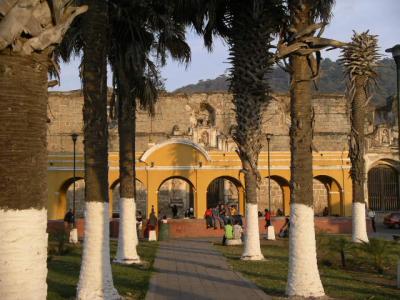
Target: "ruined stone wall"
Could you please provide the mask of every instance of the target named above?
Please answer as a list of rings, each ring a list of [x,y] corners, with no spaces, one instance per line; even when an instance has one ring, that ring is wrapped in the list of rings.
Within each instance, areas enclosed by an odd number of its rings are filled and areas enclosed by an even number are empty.
[[[158,143],[172,137],[193,139],[193,128],[199,126],[199,122],[208,123],[203,125],[216,131],[217,135],[229,138],[232,127],[235,123],[235,116],[232,103],[232,95],[225,93],[216,93],[210,94],[201,93],[192,95],[180,94],[168,94],[161,96],[156,106],[156,114],[152,119],[145,111],[137,111],[137,122],[136,147],[137,151],[144,151],[149,147],[149,143]],[[70,136],[73,131],[80,134],[77,144],[77,151],[82,152],[83,140],[82,133],[83,127],[82,114],[83,98],[79,90],[69,92],[50,92],[48,115],[49,126],[48,131],[48,152],[71,152],[73,143]],[[314,128],[314,150],[323,151],[343,151],[346,147],[349,124],[346,102],[343,96],[337,95],[316,95],[313,100],[315,117]],[[290,124],[289,101],[289,96],[280,94],[273,97],[264,116],[264,132],[272,133],[271,146],[271,151],[289,151],[289,128]],[[110,121],[110,128],[109,151],[118,151],[118,134],[115,122]],[[266,151],[266,140],[264,148]]]

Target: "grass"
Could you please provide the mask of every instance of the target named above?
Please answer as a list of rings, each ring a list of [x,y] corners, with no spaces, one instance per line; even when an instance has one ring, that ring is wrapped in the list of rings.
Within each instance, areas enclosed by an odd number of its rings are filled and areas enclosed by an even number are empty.
[[[66,299],[75,299],[77,283],[78,283],[82,251],[82,244],[76,246],[70,245],[66,245],[66,254],[59,256],[52,254],[48,262],[48,275],[47,279],[48,289],[48,295],[47,299],[51,300]],[[112,268],[114,284],[120,295],[128,299],[144,299],[148,288],[150,278],[153,268],[152,268],[158,244],[154,242],[140,242],[138,248],[138,252],[140,256],[146,263],[141,266],[134,265],[126,266],[112,264]],[[111,258],[115,257],[117,242],[111,240]],[[57,242],[49,241],[49,248],[55,247]]]
[[[346,268],[342,267],[340,251],[333,250],[332,244],[337,237],[325,235],[319,236],[317,241],[319,269],[326,295],[338,299],[372,299],[377,300],[400,299],[400,290],[396,288],[396,277],[397,263],[400,253],[400,244],[387,241],[385,258],[383,262],[383,274],[379,273],[374,266],[373,254],[369,254],[362,250],[360,244],[349,248],[345,251],[346,259]],[[275,241],[262,240],[261,247],[266,260],[261,262],[241,261],[240,256],[243,250],[242,246],[225,247],[220,245],[216,245],[217,249],[223,253],[234,270],[240,272],[246,277],[258,285],[265,293],[277,298],[284,297],[288,268],[288,239],[283,239]]]

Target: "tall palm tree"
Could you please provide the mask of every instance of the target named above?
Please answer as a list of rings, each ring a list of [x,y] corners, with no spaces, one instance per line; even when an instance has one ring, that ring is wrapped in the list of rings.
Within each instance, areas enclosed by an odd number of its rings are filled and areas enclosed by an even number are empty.
[[[371,97],[371,87],[377,77],[376,70],[379,58],[377,36],[371,35],[367,31],[360,34],[354,32],[351,42],[343,48],[341,62],[344,66],[347,79],[347,96],[351,104],[351,131],[349,145],[349,154],[352,164],[350,173],[352,180],[353,207],[352,212],[352,240],[359,243],[368,241],[366,226],[365,211],[365,201],[364,188],[366,175],[365,170],[364,152],[365,148],[364,130],[365,118],[365,108],[367,103]]]
[[[325,295],[319,274],[316,256],[316,246],[314,224],[313,195],[312,145],[313,129],[312,86],[313,80],[318,76],[320,57],[320,51],[326,47],[337,47],[343,44],[332,40],[321,38],[323,29],[330,19],[332,8],[334,4],[334,0],[287,0],[287,19],[281,34],[281,39],[278,44],[278,58],[289,58],[289,63],[286,63],[286,69],[290,72],[291,78],[290,94],[291,98],[291,118],[290,137],[291,159],[291,202],[289,248],[289,266],[286,293],[290,296],[316,297]],[[319,30],[318,35],[314,35]]]
[[[48,72],[52,67],[51,59],[55,45],[60,42],[69,26],[76,16],[86,11],[87,7],[73,7],[70,2],[48,1],[16,1],[0,1],[0,121],[2,125],[0,131],[0,175],[2,179],[0,185],[2,192],[0,198],[0,293],[2,299],[25,299],[28,294],[30,299],[45,299],[47,294],[46,278],[47,274],[46,260],[47,256],[47,211],[46,207],[47,197],[47,155],[46,142],[48,85],[47,80]]]
[[[115,75],[114,88],[118,101],[118,125],[120,146],[119,150],[120,164],[120,228],[116,261],[120,263],[130,264],[140,261],[136,248],[138,239],[136,234],[135,221],[136,206],[134,197],[135,193],[135,131],[136,99],[138,99],[140,107],[148,111],[150,115],[154,114],[154,106],[158,96],[158,88],[160,84],[158,69],[150,59],[151,51],[156,53],[162,66],[166,61],[165,57],[167,52],[175,59],[187,63],[190,58],[190,49],[185,40],[185,27],[173,18],[173,6],[163,1],[121,1],[116,5],[109,8],[114,8],[110,15],[112,32],[110,36],[111,45],[109,54],[111,65]]]
[[[196,7],[195,3],[190,3],[197,8],[184,14],[198,32],[203,34],[206,46],[212,49],[213,35],[218,35],[225,39],[229,46],[231,67],[230,88],[233,94],[233,102],[235,107],[237,125],[233,137],[238,147],[238,154],[242,163],[242,171],[245,177],[246,223],[246,235],[242,259],[249,260],[260,260],[264,258],[260,248],[258,220],[257,193],[261,179],[258,169],[258,157],[262,147],[262,117],[270,99],[270,89],[266,77],[272,66],[273,60],[270,52],[272,37],[278,31],[279,23],[283,16],[283,8],[280,1],[268,0],[254,0],[247,2],[236,0],[218,0],[216,1],[205,1]]]
[[[230,89],[233,94],[233,102],[235,107],[237,125],[233,138],[238,146],[238,154],[241,160],[245,181],[246,205],[246,232],[244,248],[242,259],[255,260],[264,259],[260,249],[258,217],[257,192],[261,178],[258,169],[258,159],[262,146],[263,135],[262,131],[263,115],[271,98],[269,85],[265,78],[273,64],[273,56],[270,51],[273,34],[277,32],[278,24],[281,8],[278,1],[253,0],[249,2],[237,1],[231,1],[227,17],[230,22],[228,34],[228,42],[230,49],[230,60],[232,64],[230,78]]]
[[[82,21],[82,44],[83,48],[82,69],[82,77],[84,101],[83,113],[84,125],[85,188],[85,227],[83,255],[77,293],[77,299],[120,299],[118,293],[114,287],[111,270],[109,240],[109,209],[108,186],[108,135],[107,112],[107,72],[106,68],[108,27],[108,5],[106,0],[84,0],[90,8],[86,16]]]

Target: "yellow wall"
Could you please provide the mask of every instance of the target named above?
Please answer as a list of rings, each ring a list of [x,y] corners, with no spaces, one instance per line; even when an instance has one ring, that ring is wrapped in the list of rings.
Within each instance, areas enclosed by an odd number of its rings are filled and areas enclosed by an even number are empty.
[[[235,152],[211,151],[207,152],[199,146],[187,141],[169,141],[154,146],[144,153],[136,153],[136,169],[137,179],[141,181],[146,188],[148,197],[147,209],[149,213],[153,205],[157,213],[157,195],[159,188],[164,181],[172,177],[179,177],[189,182],[193,187],[194,191],[195,213],[198,218],[203,217],[206,208],[207,188],[212,181],[219,177],[227,177],[241,183],[242,187],[239,187],[239,203],[241,212],[244,212],[244,200],[243,189],[244,183],[240,160]],[[351,215],[351,180],[349,175],[350,163],[346,153],[340,152],[321,152],[314,155],[313,167],[315,176],[323,176],[335,183],[331,185],[330,194],[331,213],[345,215]],[[63,155],[49,154],[48,177],[48,219],[62,219],[66,210],[66,190],[73,177],[73,158],[72,153]],[[277,176],[286,182],[290,182],[290,152],[271,152],[271,176]],[[117,183],[119,174],[118,161],[118,153],[109,153],[109,173],[110,201],[112,201],[112,188]],[[259,169],[262,177],[268,177],[267,152],[261,152],[259,159]],[[289,187],[286,185],[282,187],[284,198],[284,206],[285,214],[289,214],[289,206],[290,194]],[[76,158],[76,176],[83,179],[83,157],[80,153]]]

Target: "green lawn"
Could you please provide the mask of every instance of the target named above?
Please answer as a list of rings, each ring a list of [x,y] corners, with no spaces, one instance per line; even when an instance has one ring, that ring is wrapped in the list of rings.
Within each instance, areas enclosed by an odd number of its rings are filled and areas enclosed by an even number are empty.
[[[48,287],[48,299],[52,300],[59,299],[75,299],[81,261],[82,245],[74,246],[66,245],[68,253],[61,256],[51,255],[48,264],[48,275],[47,279]],[[158,244],[154,242],[140,242],[138,248],[138,252],[142,260],[146,262],[143,266],[138,266],[134,265],[126,266],[112,264],[113,278],[115,287],[118,291],[120,295],[130,299],[144,299],[147,292],[153,264]],[[111,257],[115,256],[117,241],[111,241]],[[49,243],[49,248],[54,247],[57,243],[53,241]]]
[[[400,299],[400,290],[396,288],[396,273],[397,263],[400,253],[400,245],[392,242],[384,242],[383,273],[379,273],[373,265],[373,258],[361,250],[361,246],[355,246],[351,243],[347,243],[346,256],[346,269],[341,266],[340,252],[331,250],[336,243],[331,240],[339,238],[325,235],[318,238],[318,255],[320,275],[327,295],[338,299]],[[268,294],[277,298],[284,297],[288,268],[288,239],[274,241],[262,240],[262,250],[266,260],[262,262],[241,261],[240,256],[243,250],[243,246],[233,246],[229,247],[216,245],[217,249],[223,253],[234,270],[238,271],[255,283]]]

